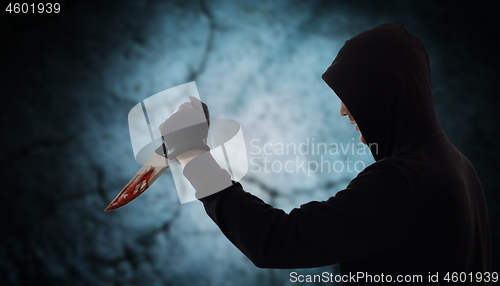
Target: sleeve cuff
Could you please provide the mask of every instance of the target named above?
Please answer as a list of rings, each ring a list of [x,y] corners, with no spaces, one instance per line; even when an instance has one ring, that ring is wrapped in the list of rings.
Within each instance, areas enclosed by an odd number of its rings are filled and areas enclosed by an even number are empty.
[[[186,165],[183,171],[184,176],[187,178],[196,191],[196,198],[199,199],[203,198],[223,190],[231,186],[232,184],[231,178],[229,174],[226,170],[222,169],[211,155],[210,152],[204,152],[193,159],[188,163]]]

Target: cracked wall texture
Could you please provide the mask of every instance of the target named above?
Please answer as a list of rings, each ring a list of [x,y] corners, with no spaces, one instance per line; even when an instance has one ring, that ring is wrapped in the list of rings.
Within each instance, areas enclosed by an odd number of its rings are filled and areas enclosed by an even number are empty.
[[[2,35],[1,76],[1,126],[3,131],[1,160],[2,188],[1,194],[2,234],[0,238],[0,285],[289,285],[289,270],[259,270],[227,240],[204,212],[201,203],[179,204],[171,174],[167,172],[145,194],[123,209],[107,213],[102,211],[140,167],[134,160],[128,131],[127,114],[136,103],[162,90],[195,80],[201,97],[209,106],[213,117],[233,119],[241,123],[247,145],[247,154],[252,157],[251,139],[259,139],[261,143],[302,143],[306,141],[348,143],[357,142],[358,136],[346,119],[339,116],[340,101],[321,79],[321,75],[333,60],[344,41],[383,22],[401,22],[422,39],[429,53],[438,116],[448,137],[474,164],[485,189],[492,229],[494,270],[498,270],[500,234],[500,185],[496,179],[500,157],[495,147],[500,138],[497,125],[499,121],[498,50],[499,26],[493,19],[499,10],[491,2],[453,5],[434,1],[362,1],[355,4],[345,1],[81,1],[68,13],[41,26],[14,34]],[[287,211],[311,200],[324,200],[346,186],[357,172],[289,173],[251,172],[241,181],[246,190]],[[332,155],[329,160],[360,160],[367,165],[373,162],[371,155]],[[301,270],[301,274],[338,271],[336,265],[319,269]],[[295,156],[261,155],[271,160],[287,161]],[[319,160],[319,155],[310,155],[304,159]]]

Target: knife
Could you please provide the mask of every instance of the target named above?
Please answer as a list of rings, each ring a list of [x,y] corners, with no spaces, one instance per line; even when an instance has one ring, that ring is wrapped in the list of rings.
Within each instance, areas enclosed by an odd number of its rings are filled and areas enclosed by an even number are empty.
[[[165,145],[163,135],[162,138],[162,144],[155,151],[141,168],[129,182],[106,208],[104,211],[109,211],[117,209],[129,203],[135,199],[149,188],[170,166],[167,156],[167,150]],[[203,111],[209,128],[210,124],[210,118],[208,106],[197,98],[190,96],[191,106],[197,110]]]
[[[104,211],[109,211],[117,209],[129,203],[143,193],[170,167],[170,165],[166,156],[166,151],[165,144],[162,143],[139,170],[135,175],[108,206]]]

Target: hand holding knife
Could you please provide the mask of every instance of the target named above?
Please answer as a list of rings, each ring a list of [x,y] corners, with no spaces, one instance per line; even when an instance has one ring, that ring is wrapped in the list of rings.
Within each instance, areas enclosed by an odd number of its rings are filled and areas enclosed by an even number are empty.
[[[160,125],[159,130],[163,140],[163,144],[159,146],[143,166],[107,207],[104,211],[109,211],[117,209],[129,203],[136,198],[150,187],[170,166],[169,160],[176,160],[179,155],[192,150],[210,150],[207,144],[208,130],[210,123],[210,117],[207,105],[194,97],[190,96],[190,101],[183,104],[169,117]],[[167,149],[171,152],[167,155]]]

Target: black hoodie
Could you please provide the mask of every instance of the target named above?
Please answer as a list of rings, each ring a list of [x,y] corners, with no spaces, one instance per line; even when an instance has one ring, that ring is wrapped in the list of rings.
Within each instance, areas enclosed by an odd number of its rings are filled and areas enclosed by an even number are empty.
[[[325,201],[313,201],[294,209],[288,214],[265,203],[258,198],[244,191],[240,183],[236,183],[220,192],[201,199],[208,214],[231,242],[247,256],[256,266],[264,268],[306,268],[324,266],[339,263],[342,275],[364,273],[365,277],[356,281],[362,284],[370,281],[367,276],[396,280],[406,277],[400,275],[412,274],[424,284],[429,283],[429,275],[438,274],[439,284],[444,284],[447,273],[452,280],[452,272],[467,273],[465,280],[476,282],[476,272],[491,272],[490,232],[486,205],[481,184],[471,163],[450,142],[441,129],[434,110],[430,72],[427,54],[421,41],[399,24],[384,24],[367,31],[347,41],[332,64],[323,75],[324,80],[344,103],[356,121],[376,161],[357,175],[345,189]],[[197,157],[186,165],[184,173],[200,194],[213,182],[230,181],[229,175],[216,164],[207,152]],[[203,179],[196,175],[201,164],[205,169]],[[351,279],[345,285],[355,281]]]

